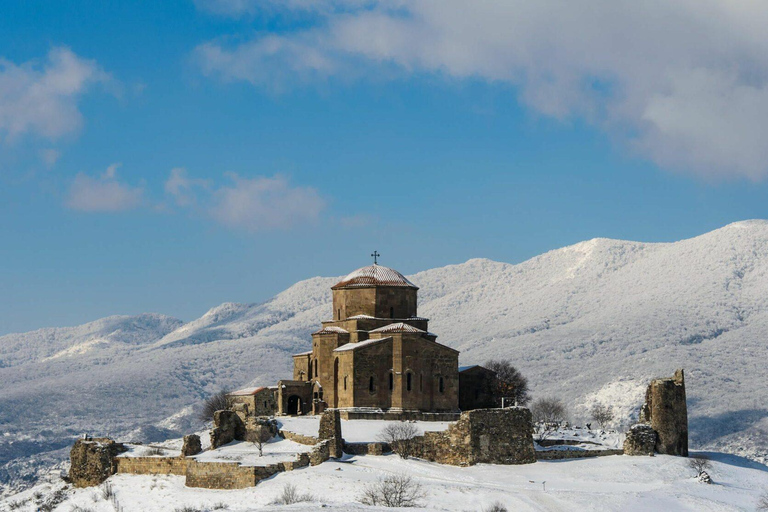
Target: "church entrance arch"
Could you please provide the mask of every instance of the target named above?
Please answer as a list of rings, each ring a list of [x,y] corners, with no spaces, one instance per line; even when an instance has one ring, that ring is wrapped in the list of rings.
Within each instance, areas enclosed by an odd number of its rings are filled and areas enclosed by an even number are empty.
[[[287,402],[287,411],[286,411],[288,415],[298,415],[301,411],[301,398],[297,395],[289,395]]]

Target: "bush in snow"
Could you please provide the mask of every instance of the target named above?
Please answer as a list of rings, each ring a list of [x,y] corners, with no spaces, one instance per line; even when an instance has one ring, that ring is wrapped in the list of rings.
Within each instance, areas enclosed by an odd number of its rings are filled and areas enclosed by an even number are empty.
[[[701,476],[707,470],[711,469],[712,465],[710,461],[707,457],[703,456],[699,456],[697,457],[693,457],[688,460],[688,466],[696,472],[697,477]]]
[[[104,482],[100,488],[101,495],[103,499],[108,500],[110,500],[114,495],[114,491],[112,487],[110,482],[106,481],[108,482]]]
[[[416,507],[420,506],[422,500],[426,495],[420,484],[408,476],[402,475],[390,475],[380,479],[375,483],[365,487],[363,494],[360,499],[363,504],[372,506],[395,507]]]
[[[389,444],[394,452],[404,459],[413,455],[417,445],[417,438],[420,434],[419,430],[413,423],[405,421],[390,424],[381,431],[379,435],[379,440]]]
[[[272,503],[279,505],[290,505],[296,503],[314,501],[314,496],[309,493],[300,493],[294,484],[286,484],[283,488],[281,495]]]
[[[229,394],[229,390],[223,389],[213,395],[205,399],[198,414],[198,419],[205,423],[212,422],[214,414],[216,411],[228,409],[227,395]]]
[[[165,455],[165,451],[163,449],[156,447],[151,447],[147,449],[143,452],[144,457],[145,456],[161,456]]]
[[[507,512],[507,508],[500,502],[496,502],[491,505],[490,506],[483,509],[483,512]]]
[[[566,408],[563,402],[558,398],[542,398],[535,401],[530,408],[535,425],[539,440],[545,439],[558,430],[562,423],[566,422]]]
[[[760,498],[758,502],[757,509],[757,510],[762,511],[768,511],[768,493],[764,493]]]
[[[591,418],[599,424],[601,429],[604,430],[608,424],[614,419],[614,414],[613,410],[610,406],[606,406],[601,404],[596,404],[590,409],[590,414]]]
[[[489,360],[483,365],[488,369],[494,371],[496,375],[495,389],[493,391],[497,406],[501,406],[501,399],[506,398],[520,405],[526,405],[530,400],[528,382],[526,378],[507,360]]]

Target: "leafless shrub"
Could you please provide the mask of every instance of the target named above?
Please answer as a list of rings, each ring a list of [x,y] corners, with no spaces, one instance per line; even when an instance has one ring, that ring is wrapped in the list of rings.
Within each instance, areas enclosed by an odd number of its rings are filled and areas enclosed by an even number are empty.
[[[420,484],[408,476],[402,475],[390,475],[378,480],[378,482],[366,486],[360,499],[363,504],[372,506],[395,507],[419,507],[422,499],[427,496]]]
[[[273,436],[269,429],[263,426],[259,426],[254,430],[252,441],[257,445],[259,452],[259,456],[263,456],[263,445],[269,441]]]
[[[309,493],[300,493],[294,484],[286,484],[283,488],[282,492],[273,503],[277,505],[289,505],[302,502],[311,502],[315,500],[314,496]]]
[[[227,510],[229,507],[230,506],[222,502],[218,502],[211,507],[211,510]]]
[[[101,497],[106,500],[110,500],[114,495],[114,491],[110,482],[109,481],[105,481],[100,488]]]
[[[94,512],[94,509],[86,507],[83,507],[75,505],[70,510],[70,512]]]
[[[7,503],[8,506],[11,511],[19,509],[25,506],[28,501],[29,500],[19,500],[17,501],[11,501]]]
[[[182,506],[184,507],[177,508],[173,511],[176,512],[204,512],[204,510],[203,509],[191,506]]]
[[[567,417],[564,403],[560,399],[549,397],[551,398],[542,398],[535,401],[530,408],[535,425],[539,440],[544,440],[559,429],[561,425],[565,422]]]
[[[693,469],[696,473],[697,477],[702,475],[706,470],[710,470],[712,467],[711,461],[707,457],[703,456],[689,458],[688,463],[689,468]]]
[[[198,415],[199,420],[206,423],[213,421],[214,414],[216,411],[228,409],[227,395],[229,394],[229,390],[223,389],[205,399]]]
[[[596,404],[590,409],[590,414],[591,418],[599,424],[600,428],[604,430],[609,423],[615,418],[614,413],[612,407],[600,404]]]
[[[421,433],[414,423],[404,421],[388,424],[379,434],[379,440],[389,444],[394,452],[404,459],[414,455],[418,443],[417,438]]]
[[[757,508],[758,511],[768,511],[768,492],[767,492],[760,497],[758,501]]]
[[[530,400],[528,381],[508,360],[500,360],[489,360],[483,365],[488,369],[496,372],[496,380],[493,393],[497,406],[501,406],[501,398],[508,398],[519,405],[526,405]]]
[[[508,512],[506,507],[500,502],[497,501],[491,505],[483,509],[483,512]]]
[[[143,455],[146,456],[162,456],[166,454],[165,450],[161,448],[157,447],[150,447],[143,451]]]

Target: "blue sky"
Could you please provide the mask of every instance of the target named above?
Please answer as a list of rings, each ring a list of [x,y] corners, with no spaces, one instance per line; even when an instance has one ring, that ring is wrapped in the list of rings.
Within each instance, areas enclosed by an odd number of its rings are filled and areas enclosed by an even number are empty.
[[[737,220],[767,217],[768,41],[763,29],[767,9],[750,2],[613,3],[595,0],[577,8],[552,2],[477,2],[471,10],[463,2],[330,0],[192,0],[112,4],[67,2],[4,2],[0,13],[0,334],[48,326],[74,325],[112,314],[159,312],[190,320],[224,301],[258,302],[303,278],[343,274],[369,262],[372,250],[382,252],[381,262],[408,273],[479,257],[517,263],[542,252],[594,237],[666,242],[697,235]]]

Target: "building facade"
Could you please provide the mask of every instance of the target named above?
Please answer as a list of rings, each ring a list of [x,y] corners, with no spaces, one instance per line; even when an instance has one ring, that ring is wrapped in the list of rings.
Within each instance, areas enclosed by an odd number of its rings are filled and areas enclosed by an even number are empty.
[[[354,271],[331,288],[333,296],[332,320],[324,321],[320,329],[312,334],[312,350],[293,356],[294,366],[293,379],[280,381],[277,390],[278,414],[318,413],[327,408],[377,410],[393,412],[455,412],[459,410],[459,390],[458,351],[436,342],[437,335],[428,332],[428,320],[417,315],[417,287],[396,270],[375,264]]]

